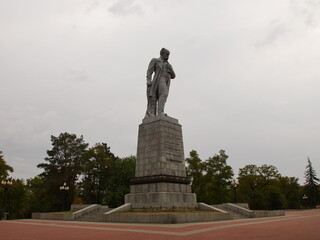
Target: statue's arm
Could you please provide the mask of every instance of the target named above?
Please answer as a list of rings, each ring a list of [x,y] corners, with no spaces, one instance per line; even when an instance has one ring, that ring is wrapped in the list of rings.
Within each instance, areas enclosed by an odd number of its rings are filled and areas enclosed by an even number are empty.
[[[173,79],[177,76],[176,75],[173,69],[171,64],[169,64],[170,68],[170,71],[171,79]]]
[[[154,72],[156,61],[156,59],[152,59],[149,64],[147,71],[147,77],[146,75],[147,83],[147,84],[151,84],[151,80],[153,72]]]

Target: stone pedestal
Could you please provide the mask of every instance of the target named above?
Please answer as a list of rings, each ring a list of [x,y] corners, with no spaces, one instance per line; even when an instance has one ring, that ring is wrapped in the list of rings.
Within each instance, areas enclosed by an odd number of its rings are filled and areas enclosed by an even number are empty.
[[[137,159],[135,173],[135,178],[131,180],[130,194],[125,195],[125,203],[131,203],[133,209],[164,209],[195,209],[197,206],[196,195],[191,192],[190,180],[186,176],[182,132],[181,126],[176,119],[164,115],[145,118],[139,128],[137,155]]]

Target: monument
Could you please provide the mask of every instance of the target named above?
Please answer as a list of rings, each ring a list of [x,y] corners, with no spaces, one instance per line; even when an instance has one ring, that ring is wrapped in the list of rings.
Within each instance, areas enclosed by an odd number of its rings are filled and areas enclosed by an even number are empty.
[[[145,223],[179,223],[209,221],[231,219],[230,215],[223,212],[217,213],[217,209],[203,203],[197,203],[197,196],[191,191],[190,180],[186,175],[186,170],[184,154],[182,128],[177,119],[171,117],[164,113],[165,105],[169,93],[170,81],[176,76],[172,66],[168,61],[170,53],[166,48],[161,49],[159,58],[153,58],[150,62],[147,71],[147,110],[144,118],[139,126],[136,167],[135,172],[135,177],[131,180],[130,193],[125,195],[125,204],[104,214],[104,221],[108,222]]]
[[[183,144],[182,129],[177,119],[168,116],[163,112],[168,95],[171,79],[175,78],[175,73],[172,66],[168,61],[170,52],[164,48],[160,50],[160,58],[153,58],[150,63],[147,70],[147,109],[145,117],[139,127],[138,140],[136,169],[135,170],[135,178],[131,180],[130,194],[125,195],[125,203],[131,203],[132,209],[168,210],[183,209],[197,209],[197,204],[196,195],[191,192],[190,180],[186,177],[186,173]]]

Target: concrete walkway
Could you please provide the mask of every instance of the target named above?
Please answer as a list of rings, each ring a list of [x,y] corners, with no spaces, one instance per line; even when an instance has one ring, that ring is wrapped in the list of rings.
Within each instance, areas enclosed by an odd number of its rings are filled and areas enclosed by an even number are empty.
[[[280,217],[261,218],[251,219],[243,219],[227,221],[200,223],[178,224],[159,224],[155,225],[135,224],[99,223],[83,222],[54,221],[44,220],[18,220],[0,221],[0,240],[39,240],[43,239],[48,240],[92,240],[108,239],[117,240],[139,240],[182,239],[187,240],[195,239],[200,240],[204,239],[243,240],[254,240],[258,239],[279,240],[320,240],[320,209],[316,210],[294,211],[287,211],[286,216]]]

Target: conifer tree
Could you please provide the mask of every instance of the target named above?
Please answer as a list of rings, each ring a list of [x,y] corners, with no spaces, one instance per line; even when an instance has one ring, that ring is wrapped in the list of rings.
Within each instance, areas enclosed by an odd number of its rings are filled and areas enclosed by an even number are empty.
[[[89,144],[84,141],[83,136],[77,137],[76,135],[65,132],[56,137],[51,135],[52,149],[47,151],[48,157],[45,158],[46,163],[41,163],[36,166],[44,170],[39,176],[42,178],[46,192],[45,196],[42,197],[48,205],[48,210],[53,211],[60,210],[62,205],[67,210],[68,206],[72,203],[76,193],[75,184],[82,170],[82,166],[84,161],[84,155]],[[59,190],[61,185],[65,183],[68,187],[68,191],[63,191]]]
[[[319,185],[318,187],[319,178],[317,178],[316,173],[313,167],[309,157],[308,158],[308,163],[306,167],[305,176],[305,182],[304,189],[304,193],[307,198],[306,200],[306,204],[307,206],[312,208],[316,206],[318,204],[319,194]]]

